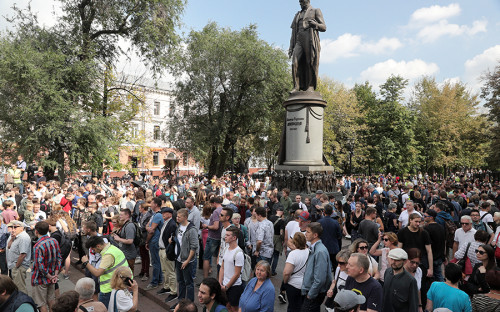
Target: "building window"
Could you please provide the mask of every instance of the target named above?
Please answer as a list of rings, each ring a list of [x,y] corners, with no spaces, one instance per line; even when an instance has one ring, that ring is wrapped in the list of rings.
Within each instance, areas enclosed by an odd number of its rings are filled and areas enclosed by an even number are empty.
[[[188,166],[188,154],[187,152],[183,152],[182,156],[183,164],[184,167]]]
[[[169,116],[172,117],[174,116],[175,111],[174,104],[172,103],[170,103],[169,108]]]
[[[158,166],[159,164],[159,152],[153,152],[153,164],[154,166]]]
[[[159,140],[160,138],[160,126],[154,126],[153,139],[155,140]]]
[[[139,128],[138,124],[132,124],[131,129],[131,135],[133,138],[137,138],[139,133]]]
[[[136,157],[129,157],[129,160],[131,163],[132,168],[138,168],[138,158]]]
[[[160,102],[154,102],[154,115],[160,115]]]

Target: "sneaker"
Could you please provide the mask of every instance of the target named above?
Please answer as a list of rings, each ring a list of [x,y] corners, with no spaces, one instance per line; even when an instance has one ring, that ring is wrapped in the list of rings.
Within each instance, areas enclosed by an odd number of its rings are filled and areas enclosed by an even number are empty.
[[[158,285],[148,284],[146,288],[144,289],[149,290],[158,288]]]
[[[161,288],[158,292],[157,290],[157,294],[160,295],[170,292],[170,289]]]
[[[171,294],[165,299],[165,303],[166,301],[167,303],[174,300],[178,298],[177,294]]]
[[[141,264],[142,262],[141,258],[139,257],[137,257],[135,261],[135,264]]]
[[[274,272],[270,275],[272,275],[272,277],[276,276],[277,274],[278,273]]]
[[[346,240],[347,239],[351,239],[351,237],[348,233],[347,235],[345,235]]]
[[[141,278],[141,281],[147,281],[149,278],[149,276],[145,275]]]
[[[287,301],[284,294],[282,293],[280,293],[278,297],[278,298],[280,302],[280,303],[285,304],[287,303]]]
[[[141,273],[136,276],[138,278],[141,278],[146,275],[143,273]]]
[[[63,278],[66,280],[70,279],[69,278],[69,275],[63,274]]]
[[[174,305],[170,307],[170,311],[174,311],[178,303],[174,304]]]

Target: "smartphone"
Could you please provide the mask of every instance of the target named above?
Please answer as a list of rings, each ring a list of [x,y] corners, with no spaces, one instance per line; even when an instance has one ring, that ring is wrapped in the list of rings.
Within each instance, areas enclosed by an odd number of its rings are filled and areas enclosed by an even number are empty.
[[[130,277],[126,277],[124,280],[125,285],[127,285],[131,287],[132,287],[133,282],[132,281]]]

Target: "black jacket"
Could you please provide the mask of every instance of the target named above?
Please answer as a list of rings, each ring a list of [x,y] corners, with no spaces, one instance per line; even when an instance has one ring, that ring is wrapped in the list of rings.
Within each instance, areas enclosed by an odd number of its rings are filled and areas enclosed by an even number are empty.
[[[168,241],[170,237],[174,234],[177,228],[177,225],[173,218],[171,218],[165,226],[167,226],[166,227],[161,238],[163,242],[165,247],[167,247],[169,243]]]

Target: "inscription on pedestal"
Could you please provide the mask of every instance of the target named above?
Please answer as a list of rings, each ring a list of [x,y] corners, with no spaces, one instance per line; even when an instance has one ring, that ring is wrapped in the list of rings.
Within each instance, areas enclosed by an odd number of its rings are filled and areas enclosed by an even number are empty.
[[[298,130],[298,127],[302,126],[304,119],[305,118],[292,117],[294,118],[287,118],[287,127],[289,131],[294,131]]]

